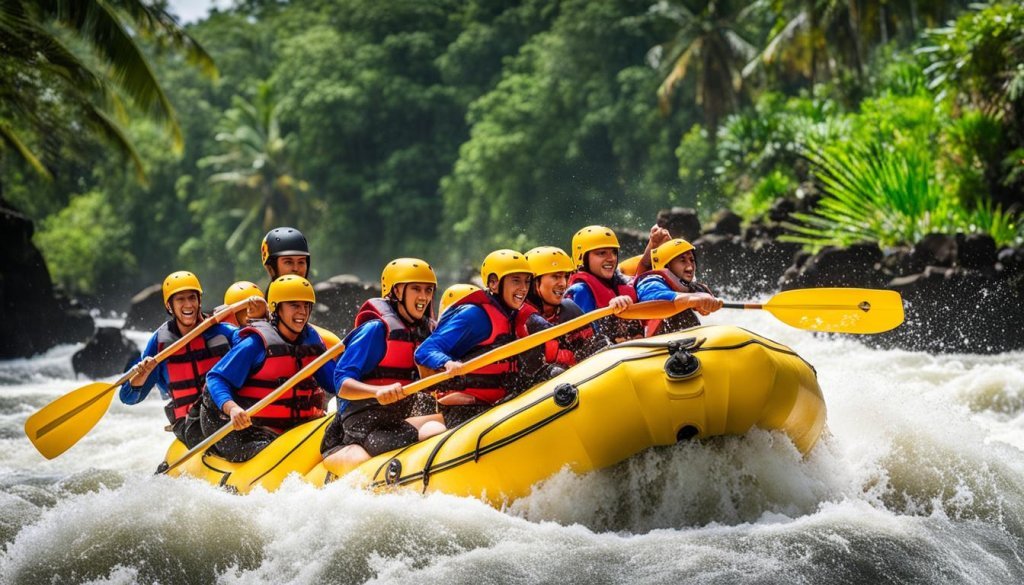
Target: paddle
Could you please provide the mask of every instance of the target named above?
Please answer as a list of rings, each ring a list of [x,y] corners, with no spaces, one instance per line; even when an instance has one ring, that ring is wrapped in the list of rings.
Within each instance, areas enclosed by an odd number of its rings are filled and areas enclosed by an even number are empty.
[[[115,390],[138,373],[138,364],[112,383],[94,382],[72,391],[46,405],[27,419],[24,428],[26,435],[41,454],[49,460],[58,456],[75,444],[96,425],[106,412],[112,400]],[[191,331],[153,357],[158,363],[164,361],[214,324],[220,322],[246,305],[250,301],[242,300],[224,308],[201,322]]]
[[[245,411],[251,417],[303,380],[314,374],[317,370],[344,350],[344,345],[339,342],[305,366],[283,384]],[[230,421],[160,472],[167,473],[181,465],[198,453],[205,451],[230,433],[234,429]]]
[[[615,313],[613,307],[605,307],[585,314],[547,329],[542,330],[521,338],[464,362],[461,371],[458,375],[464,375],[499,361],[507,359]],[[616,315],[624,319],[665,319],[683,310],[683,303],[679,301],[648,301],[631,305]],[[404,395],[410,395],[457,376],[447,372],[441,372],[413,382],[403,388]]]
[[[801,329],[825,332],[863,334],[879,333],[893,329],[904,321],[902,298],[897,291],[855,288],[816,288],[791,290],[780,292],[764,303],[743,303],[727,302],[722,307],[740,309],[761,309],[767,311],[784,323]]]

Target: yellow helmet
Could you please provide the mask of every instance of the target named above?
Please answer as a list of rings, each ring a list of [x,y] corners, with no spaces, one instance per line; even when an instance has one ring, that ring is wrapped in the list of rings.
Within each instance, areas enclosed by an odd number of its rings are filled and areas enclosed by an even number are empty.
[[[258,296],[261,298],[265,298],[263,291],[254,283],[247,281],[238,281],[229,286],[224,295],[224,305],[230,305],[239,301],[247,299],[253,296]]]
[[[619,249],[620,245],[616,235],[610,228],[598,225],[591,225],[581,229],[572,237],[572,252],[576,269],[583,267],[584,259],[585,254],[590,251],[603,248],[612,248]]]
[[[557,247],[549,246],[535,247],[525,254],[534,275],[536,277],[557,272],[573,272],[575,269],[574,263],[567,253]]]
[[[514,250],[506,249],[501,249],[490,253],[485,258],[481,266],[481,275],[482,283],[487,287],[488,275],[495,274],[499,282],[504,277],[510,274],[517,273],[527,273],[532,275],[532,270],[530,265],[523,254]]]
[[[676,238],[662,244],[653,251],[651,257],[652,265],[655,270],[660,270],[666,267],[675,258],[688,251],[694,250],[694,246],[686,240],[680,238]]]
[[[181,291],[192,290],[197,291],[201,296],[203,292],[198,278],[192,273],[188,271],[177,271],[168,275],[163,282],[162,286],[164,305],[169,305],[170,298],[176,293]]]
[[[297,301],[315,303],[315,294],[312,286],[308,280],[297,275],[292,274],[280,277],[273,281],[270,285],[267,298],[269,312],[275,312],[278,303],[288,301]]]
[[[620,261],[618,268],[625,276],[636,276],[639,267],[639,263],[642,258],[642,255],[638,255]]]
[[[449,287],[442,293],[439,305],[439,316],[443,314],[447,309],[467,296],[482,289],[472,284],[456,284]]]
[[[437,285],[437,278],[432,268],[426,261],[415,258],[398,258],[387,264],[382,271],[381,280],[382,297],[387,297],[395,285],[401,283],[428,283]]]

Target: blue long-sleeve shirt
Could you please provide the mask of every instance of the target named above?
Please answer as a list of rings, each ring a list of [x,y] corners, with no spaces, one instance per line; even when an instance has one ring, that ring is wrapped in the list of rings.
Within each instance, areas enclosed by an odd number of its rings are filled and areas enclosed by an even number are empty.
[[[598,309],[595,297],[589,287],[584,282],[577,282],[567,288],[564,294],[564,297],[571,300],[577,304],[584,314]]]
[[[346,380],[353,379],[360,381],[376,367],[385,357],[387,350],[387,328],[383,322],[375,319],[361,325],[349,333],[345,339],[345,351],[339,359],[334,372],[335,387],[339,389]]]
[[[639,301],[662,300],[674,301],[678,293],[671,288],[662,277],[649,276],[642,279],[636,288]]]
[[[434,332],[415,350],[414,357],[416,363],[437,370],[443,369],[445,362],[459,360],[491,335],[492,330],[490,320],[482,307],[475,305],[463,305],[447,310]]]
[[[234,392],[241,387],[251,374],[259,370],[266,358],[266,348],[260,335],[250,335],[245,337],[226,354],[207,374],[207,389],[218,408],[222,410],[224,403],[233,398]],[[335,360],[330,360],[315,372],[313,376],[321,388],[332,394],[336,394],[334,383]],[[295,342],[296,344],[311,343],[324,343],[318,333],[309,326],[305,326]]]
[[[153,371],[141,387],[132,387],[131,381],[126,381],[122,386],[119,393],[119,397],[122,403],[130,405],[136,404],[146,399],[154,386],[158,388],[163,398],[169,399],[169,379],[166,361],[162,361]],[[202,339],[208,339],[221,335],[228,339],[232,346],[238,342],[238,328],[225,323],[219,323],[213,325],[201,334]],[[155,331],[140,356],[129,365],[129,369],[147,357],[153,357],[159,354],[157,336]]]

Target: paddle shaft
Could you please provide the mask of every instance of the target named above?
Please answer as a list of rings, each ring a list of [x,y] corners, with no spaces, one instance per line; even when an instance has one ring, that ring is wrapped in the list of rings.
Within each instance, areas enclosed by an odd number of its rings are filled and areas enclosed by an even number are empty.
[[[464,375],[499,361],[507,359],[615,313],[615,309],[611,307],[604,307],[514,341],[464,362],[459,375]],[[621,318],[641,319],[666,318],[681,310],[675,301],[647,301],[631,305],[617,315]],[[446,371],[417,380],[403,387],[403,394],[410,395],[458,376]]]
[[[339,342],[305,366],[283,384],[245,411],[249,416],[253,416],[302,381],[312,375],[330,360],[334,358],[344,350],[344,344]],[[222,439],[234,430],[232,424],[229,422],[198,444],[160,473],[167,473],[185,463],[195,455],[206,450]]]
[[[162,362],[185,346],[214,324],[221,322],[229,315],[239,310],[249,302],[248,300],[241,300],[225,308],[199,323],[189,332],[154,356],[154,360],[158,363]],[[105,398],[113,391],[138,374],[141,362],[133,367],[108,387],[86,402],[65,413],[39,428],[35,435],[36,439],[43,437],[95,403]]]

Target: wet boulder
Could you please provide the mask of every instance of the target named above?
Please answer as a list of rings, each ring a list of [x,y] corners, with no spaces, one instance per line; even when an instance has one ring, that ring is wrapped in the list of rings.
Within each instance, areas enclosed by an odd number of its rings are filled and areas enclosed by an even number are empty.
[[[381,289],[379,283],[372,283],[364,282],[356,276],[347,274],[333,276],[325,281],[313,285],[317,301],[313,322],[332,331],[341,337],[351,329],[358,310],[367,299],[381,296]]]
[[[613,229],[620,244],[620,258],[624,259],[633,256],[638,255],[643,253],[649,239],[649,232],[639,230],[631,228],[619,228],[617,227]]]
[[[135,294],[130,301],[130,306],[125,319],[124,328],[145,331],[153,331],[169,318],[166,308],[163,303],[162,284],[154,284]]]
[[[100,327],[82,349],[76,352],[72,357],[72,365],[75,373],[91,378],[100,378],[123,372],[127,363],[139,354],[137,346],[125,337],[120,329],[112,327]]]
[[[780,290],[788,290],[802,288],[835,287],[881,288],[887,280],[879,269],[884,254],[875,243],[861,243],[845,248],[827,247],[810,257],[797,269],[787,270],[779,282]]]
[[[673,208],[659,211],[656,220],[657,225],[668,230],[673,238],[681,238],[691,242],[695,241],[701,235],[701,223],[695,209],[690,208],[674,207]]]
[[[742,233],[742,218],[737,214],[729,210],[721,210],[714,215],[713,222],[707,229],[705,233],[732,236],[740,236]]]
[[[959,266],[969,270],[992,271],[998,260],[998,255],[995,241],[989,234],[968,234],[958,241],[957,252],[957,262]]]
[[[956,239],[948,234],[933,233],[926,235],[914,245],[911,253],[908,258],[905,273],[910,274],[920,273],[928,266],[951,267],[955,264],[957,250]]]
[[[899,292],[904,300],[905,322],[895,330],[881,334],[863,337],[865,342],[874,346],[893,347],[938,353],[996,353],[1020,349],[1024,346],[1020,331],[1024,330],[1024,289],[1015,286],[1007,279],[991,277],[985,272],[955,267],[930,266],[920,273],[893,279],[886,288]]]
[[[0,358],[27,357],[44,351],[58,344],[83,342],[92,334],[94,327],[92,319],[84,309],[55,289],[41,252],[32,242],[34,226],[31,220],[0,198],[0,302]]]

